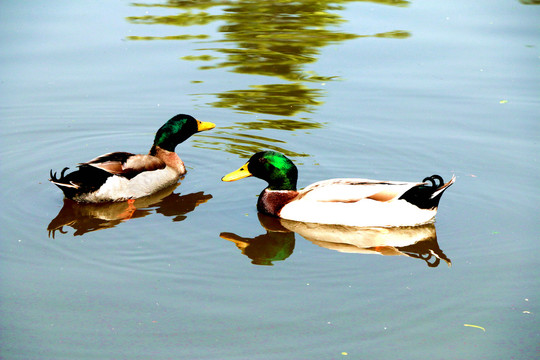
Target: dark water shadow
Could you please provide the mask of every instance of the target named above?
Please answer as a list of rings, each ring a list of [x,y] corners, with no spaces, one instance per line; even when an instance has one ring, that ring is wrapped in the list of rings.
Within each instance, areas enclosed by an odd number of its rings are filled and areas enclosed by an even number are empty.
[[[198,69],[205,72],[223,68],[233,74],[254,75],[252,84],[243,89],[232,89],[193,95],[198,96],[210,96],[218,100],[207,103],[213,107],[229,109],[237,112],[259,114],[261,118],[228,127],[200,137],[197,141],[213,148],[230,152],[246,158],[262,147],[279,151],[272,139],[258,140],[257,146],[252,145],[245,129],[256,130],[269,129],[293,131],[321,128],[324,124],[309,117],[324,101],[325,93],[320,84],[341,79],[335,73],[319,74],[306,68],[317,61],[323,48],[330,45],[336,45],[349,40],[367,37],[405,39],[411,36],[410,31],[391,29],[371,34],[354,34],[343,31],[340,25],[347,21],[338,14],[347,4],[363,0],[295,1],[266,1],[250,0],[228,1],[224,0],[194,1],[169,0],[161,3],[134,3],[133,6],[147,8],[149,13],[167,8],[179,13],[166,15],[127,16],[128,23],[144,25],[166,25],[184,28],[197,26],[201,28],[213,24],[217,25],[217,32],[210,34],[183,34],[168,36],[126,36],[129,41],[191,41],[202,45],[195,53],[183,56],[181,60],[204,62]],[[402,0],[368,1],[383,5],[404,7],[410,3]],[[234,86],[234,80],[229,76],[222,86]],[[284,150],[290,156],[308,156],[305,154],[294,154]],[[296,118],[299,113],[304,113],[301,119]],[[191,82],[198,82],[195,74]],[[272,79],[264,83],[264,77]]]
[[[54,238],[57,233],[64,234],[69,233],[64,229],[65,225],[75,230],[73,236],[79,236],[94,231],[112,228],[126,221],[147,216],[153,213],[161,214],[167,217],[171,217],[173,222],[183,221],[187,218],[187,214],[194,211],[196,207],[210,200],[212,195],[199,192],[183,195],[172,192],[181,184],[177,183],[152,195],[137,199],[133,202],[126,202],[91,204],[82,204],[65,198],[63,207],[55,218],[49,223],[47,230],[50,237]]]
[[[267,232],[254,238],[242,237],[232,233],[223,232],[219,235],[224,239],[234,242],[244,255],[250,258],[253,264],[260,265],[271,265],[275,261],[281,261],[286,259],[293,253],[295,242],[295,233],[316,245],[327,249],[344,253],[367,254],[374,254],[388,256],[403,256],[424,261],[428,267],[436,267],[443,261],[451,267],[451,261],[440,248],[438,244],[435,225],[431,224],[409,227],[382,228],[378,227],[355,227],[335,225],[327,225],[299,222],[275,218],[264,215],[258,214],[260,223]]]

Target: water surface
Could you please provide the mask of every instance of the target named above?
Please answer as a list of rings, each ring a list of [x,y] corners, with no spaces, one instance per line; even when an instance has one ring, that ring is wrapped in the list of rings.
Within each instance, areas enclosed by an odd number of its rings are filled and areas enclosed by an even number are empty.
[[[67,1],[47,4],[2,3],[0,29],[4,39],[0,75],[1,163],[3,208],[1,215],[0,357],[7,359],[382,359],[449,359],[536,358],[539,344],[538,217],[537,195],[540,95],[538,4],[534,1],[432,3],[423,1],[281,1],[264,4],[253,1],[164,2],[158,3],[105,2],[77,3]],[[324,234],[257,215],[255,202],[265,183],[252,178],[232,183],[220,182],[221,176],[240,167],[253,152],[265,149],[283,151],[299,166],[299,186],[335,176],[417,181],[429,175],[457,176],[457,182],[443,196],[435,225],[398,232],[364,231],[351,240],[345,229],[331,229]],[[79,206],[63,199],[61,192],[47,181],[50,168],[55,172],[110,151],[148,152],[155,130],[176,113],[187,113],[218,126],[211,131],[196,135],[176,148],[189,170],[177,185],[133,204]]]

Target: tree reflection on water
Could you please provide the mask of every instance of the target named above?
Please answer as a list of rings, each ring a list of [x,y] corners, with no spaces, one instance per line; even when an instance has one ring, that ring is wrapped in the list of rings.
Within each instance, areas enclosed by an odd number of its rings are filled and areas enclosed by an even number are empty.
[[[301,112],[310,114],[322,103],[323,91],[319,88],[312,88],[307,84],[328,82],[339,78],[333,74],[321,75],[305,69],[306,65],[317,61],[322,47],[361,37],[376,37],[402,39],[411,36],[407,31],[395,30],[376,34],[362,35],[340,31],[339,25],[346,21],[334,11],[344,10],[344,4],[362,0],[341,0],[325,1],[307,0],[299,1],[281,0],[262,2],[257,0],[231,1],[224,0],[194,1],[170,0],[162,4],[132,4],[139,7],[174,8],[181,12],[175,15],[148,15],[127,17],[128,21],[135,24],[172,25],[183,27],[200,26],[219,22],[218,31],[223,37],[213,40],[214,35],[202,34],[182,34],[171,36],[128,36],[128,40],[187,40],[203,42],[212,46],[196,50],[213,53],[183,56],[182,60],[207,62],[199,70],[227,69],[234,73],[274,77],[280,79],[267,84],[254,84],[246,89],[227,90],[213,94],[218,100],[209,104],[218,108],[228,108],[237,111],[290,118]],[[321,123],[305,118],[301,120],[283,123],[282,119],[269,121],[265,120],[239,126],[254,129],[267,128],[297,130],[297,124],[303,129],[321,127]],[[386,5],[407,6],[409,2],[401,0],[372,1]]]

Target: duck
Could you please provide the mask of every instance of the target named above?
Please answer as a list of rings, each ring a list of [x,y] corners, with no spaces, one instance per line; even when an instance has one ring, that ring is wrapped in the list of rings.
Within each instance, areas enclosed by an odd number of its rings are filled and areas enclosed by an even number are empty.
[[[128,201],[150,195],[176,183],[186,172],[185,164],[175,152],[176,146],[198,132],[209,130],[215,127],[214,123],[200,121],[188,114],[177,114],[158,129],[155,135],[154,142],[148,154],[135,154],[127,152],[113,152],[101,155],[87,162],[78,164],[78,169],[66,175],[67,167],[62,170],[59,176],[51,170],[49,181],[60,188],[66,198],[83,203],[92,203]]]
[[[257,208],[259,212],[284,219],[308,223],[365,227],[389,227],[414,226],[433,222],[436,214],[439,202],[444,191],[456,181],[455,175],[446,184],[440,175],[427,176],[420,182],[385,181],[357,178],[338,178],[320,181],[299,190],[297,188],[298,169],[292,161],[281,153],[273,151],[262,151],[254,154],[241,168],[222,177],[222,181],[229,182],[252,176],[265,180],[268,184],[258,197]]]

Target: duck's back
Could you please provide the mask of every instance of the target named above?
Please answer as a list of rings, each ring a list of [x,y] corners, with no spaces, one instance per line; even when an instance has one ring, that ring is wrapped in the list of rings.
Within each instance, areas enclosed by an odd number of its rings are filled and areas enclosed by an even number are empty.
[[[299,197],[308,200],[326,202],[345,202],[358,201],[362,199],[370,198],[381,201],[389,201],[397,198],[413,187],[422,183],[387,181],[383,181],[367,179],[351,178],[339,178],[320,181],[310,185],[300,191]]]
[[[296,199],[285,205],[281,210],[279,216],[286,219],[298,221],[325,224],[334,224],[354,226],[409,226],[427,223],[433,219],[437,210],[436,206],[431,208],[420,207],[409,200],[406,194],[415,193],[425,187],[425,183],[382,181],[365,179],[332,179],[315,183],[300,191]],[[434,188],[431,192],[438,189]]]

